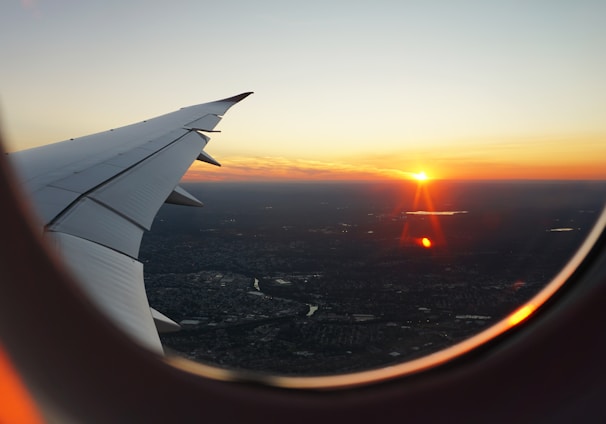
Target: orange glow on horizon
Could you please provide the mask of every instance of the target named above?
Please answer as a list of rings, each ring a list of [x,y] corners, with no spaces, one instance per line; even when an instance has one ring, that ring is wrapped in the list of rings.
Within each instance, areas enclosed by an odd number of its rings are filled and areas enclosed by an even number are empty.
[[[351,157],[346,160],[330,159],[323,160],[295,159],[284,157],[255,157],[235,156],[222,158],[218,157],[223,166],[219,168],[196,162],[186,173],[184,180],[193,182],[198,181],[276,181],[281,180],[304,181],[384,181],[413,180],[421,184],[430,180],[606,180],[606,168],[603,157],[598,155],[587,155],[582,161],[572,158],[567,162],[533,160],[495,159],[490,158],[469,160],[464,157],[441,157],[421,156],[422,162],[416,157],[413,163],[396,155],[373,158],[363,157]],[[414,173],[400,170],[418,168],[420,163],[431,163],[431,175],[425,170]]]

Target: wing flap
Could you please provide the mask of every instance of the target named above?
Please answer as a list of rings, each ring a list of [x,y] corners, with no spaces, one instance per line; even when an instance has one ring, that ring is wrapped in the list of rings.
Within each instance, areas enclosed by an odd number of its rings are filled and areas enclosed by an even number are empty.
[[[105,246],[134,258],[138,256],[141,241],[143,233],[143,228],[128,220],[104,206],[86,197],[79,201],[49,227],[48,231],[60,232],[73,235]]]
[[[79,197],[78,193],[50,186],[45,186],[31,195],[31,199],[35,210],[42,224],[46,225],[65,209],[65,207],[75,201]]]
[[[134,168],[118,176],[88,195],[90,197],[116,211],[146,229],[150,229],[156,213],[203,147],[203,140],[194,132],[189,132],[171,145],[152,156]]]
[[[163,352],[158,334],[156,330],[148,302],[143,281],[143,264],[131,258],[95,243],[84,239],[61,233],[49,232],[47,236],[58,253],[64,260],[68,268],[81,284],[83,290],[87,293],[115,324],[124,330],[143,345],[159,353]]]

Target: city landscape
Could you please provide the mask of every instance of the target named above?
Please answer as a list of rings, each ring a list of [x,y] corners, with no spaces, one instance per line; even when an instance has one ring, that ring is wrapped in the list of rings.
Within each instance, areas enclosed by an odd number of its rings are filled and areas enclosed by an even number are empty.
[[[160,336],[167,352],[222,367],[290,375],[321,375],[365,370],[413,359],[457,343],[506,316],[538,292],[556,274],[575,251],[595,222],[606,197],[606,184],[598,182],[403,182],[379,183],[197,183],[184,187],[205,203],[204,209],[166,205],[160,210],[151,232],[144,237],[140,257],[145,266],[145,279],[150,305],[181,324],[181,331]]]

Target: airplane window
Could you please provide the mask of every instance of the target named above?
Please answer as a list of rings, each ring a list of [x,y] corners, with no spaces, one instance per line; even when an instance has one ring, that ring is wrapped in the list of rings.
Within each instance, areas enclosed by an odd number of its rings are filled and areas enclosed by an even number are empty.
[[[27,188],[36,191],[50,241],[70,251],[73,266],[105,281],[140,282],[144,264],[145,293],[150,306],[181,326],[179,331],[157,334],[147,314],[145,338],[151,334],[172,364],[219,378],[242,376],[288,386],[349,386],[357,375],[359,383],[419,371],[470,350],[538,314],[581,262],[604,227],[606,195],[605,63],[605,6],[589,0],[555,5],[548,1],[464,5],[441,1],[439,7],[412,2],[309,2],[296,6],[216,3],[202,10],[192,4],[189,14],[175,13],[174,6],[101,3],[89,6],[55,6],[29,0],[1,6],[5,39],[17,40],[0,48],[7,64],[3,97],[11,152],[61,140],[118,127],[85,140],[86,149],[47,150],[27,167]],[[146,146],[138,144],[142,122],[124,130],[133,146],[122,143],[120,126],[209,99],[230,94],[242,84],[258,93],[231,112],[221,108],[181,123],[168,135],[159,127],[144,133]],[[139,247],[139,237],[152,222],[158,184],[183,176],[180,186],[204,203],[204,209],[165,204]],[[131,287],[124,283],[119,290],[100,293],[108,309]],[[192,155],[205,162],[178,173],[176,162]],[[133,335],[140,323],[123,307],[119,312]],[[130,181],[120,179],[141,163],[150,167]],[[198,18],[206,16],[202,51]],[[195,199],[176,190],[169,195],[195,203]],[[210,149],[222,166],[203,151],[210,136]],[[93,272],[82,257],[99,259]],[[148,313],[144,295],[136,306]],[[250,92],[222,100],[243,100]],[[93,145],[94,155],[83,155]]]

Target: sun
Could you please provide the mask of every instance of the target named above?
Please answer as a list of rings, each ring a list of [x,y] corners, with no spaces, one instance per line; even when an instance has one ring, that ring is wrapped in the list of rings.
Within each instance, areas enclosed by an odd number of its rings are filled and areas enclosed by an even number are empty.
[[[413,178],[418,181],[421,182],[426,181],[428,178],[427,174],[423,171],[416,173],[413,174]]]

